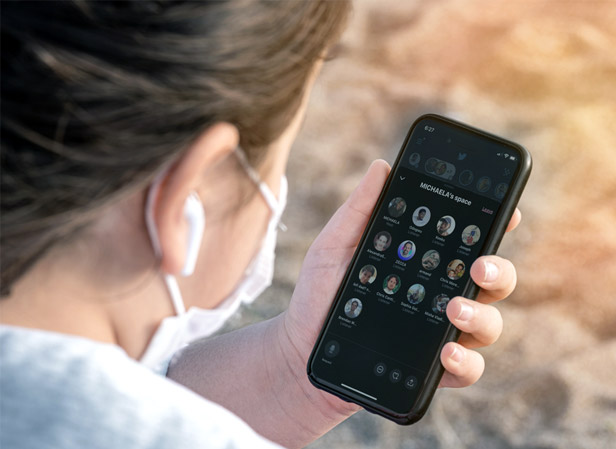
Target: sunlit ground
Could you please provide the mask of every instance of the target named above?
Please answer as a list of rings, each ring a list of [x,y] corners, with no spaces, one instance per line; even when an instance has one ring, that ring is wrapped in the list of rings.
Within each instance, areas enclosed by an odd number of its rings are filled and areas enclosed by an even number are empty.
[[[439,112],[522,143],[534,155],[534,171],[520,205],[524,216],[523,224],[503,241],[499,254],[512,259],[518,268],[519,286],[511,298],[498,306],[505,319],[505,330],[499,342],[483,352],[487,362],[486,374],[476,386],[462,390],[440,390],[425,419],[411,427],[400,427],[363,411],[315,443],[310,448],[608,448],[616,439],[616,177],[616,1],[497,1],[491,0],[359,1],[343,41],[348,51],[339,59],[327,63],[313,94],[307,120],[293,152],[289,168],[290,198],[284,219],[290,230],[280,236],[276,285],[234,321],[236,325],[275,315],[287,305],[307,247],[359,180],[373,158],[383,158],[392,162],[411,122],[423,112]]]

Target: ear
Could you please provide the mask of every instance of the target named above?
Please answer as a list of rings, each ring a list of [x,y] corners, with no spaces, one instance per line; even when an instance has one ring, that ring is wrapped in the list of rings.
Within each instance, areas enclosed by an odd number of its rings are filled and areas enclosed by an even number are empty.
[[[169,170],[161,184],[157,197],[154,201],[154,217],[161,249],[161,268],[164,273],[178,275],[182,270],[186,259],[189,228],[184,212],[186,203],[192,191],[197,191],[202,181],[205,172],[230,154],[239,145],[239,134],[237,128],[227,123],[218,123],[206,129],[201,135]]]

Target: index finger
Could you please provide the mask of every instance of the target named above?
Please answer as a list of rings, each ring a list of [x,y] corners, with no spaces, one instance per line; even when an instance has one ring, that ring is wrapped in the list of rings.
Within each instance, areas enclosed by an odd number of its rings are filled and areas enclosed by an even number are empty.
[[[513,214],[507,227],[506,232],[509,232],[515,229],[519,224],[521,220],[522,216],[521,212],[517,206]]]

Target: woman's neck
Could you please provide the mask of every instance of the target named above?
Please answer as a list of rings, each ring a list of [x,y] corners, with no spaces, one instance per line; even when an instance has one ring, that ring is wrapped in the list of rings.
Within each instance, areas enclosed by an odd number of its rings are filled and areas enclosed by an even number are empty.
[[[162,281],[155,270],[149,270],[128,284],[125,279],[115,282],[108,276],[93,276],[87,263],[75,263],[81,260],[68,250],[62,249],[51,252],[41,260],[16,283],[9,296],[0,300],[0,323],[10,325],[81,336],[98,341],[120,345],[132,358],[139,358],[145,350],[148,342],[162,319],[174,313]]]

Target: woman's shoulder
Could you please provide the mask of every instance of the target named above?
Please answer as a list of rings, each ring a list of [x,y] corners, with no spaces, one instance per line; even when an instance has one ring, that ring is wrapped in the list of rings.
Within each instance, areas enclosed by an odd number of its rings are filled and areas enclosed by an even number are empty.
[[[154,373],[128,357],[122,349],[114,345],[99,343],[88,339],[49,332],[0,325],[0,360],[2,368],[0,383],[4,413],[0,417],[2,432],[0,446],[17,448],[34,447],[75,447],[172,448],[207,446],[212,448],[277,447],[258,436],[242,421],[228,410],[199,396],[178,384]]]

